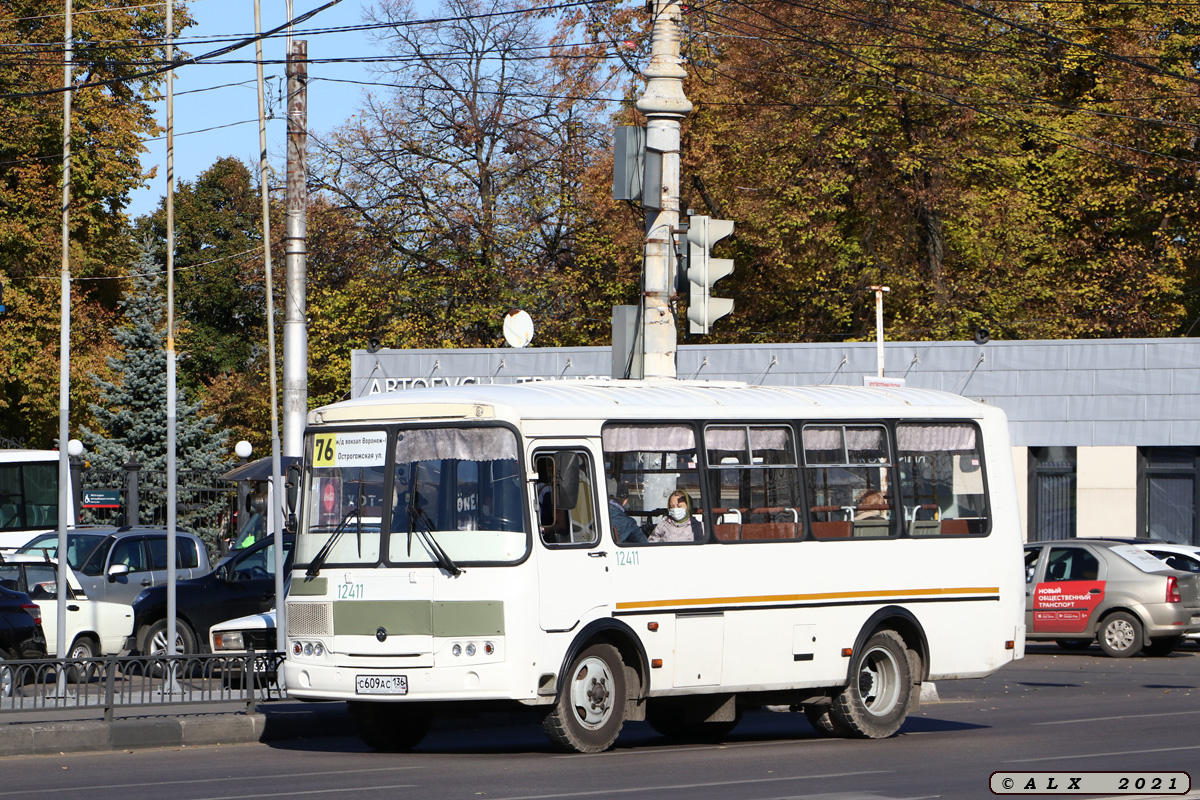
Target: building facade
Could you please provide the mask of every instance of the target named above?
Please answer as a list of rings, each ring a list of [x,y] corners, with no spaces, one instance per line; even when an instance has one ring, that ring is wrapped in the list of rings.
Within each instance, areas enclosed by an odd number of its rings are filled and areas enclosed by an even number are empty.
[[[1003,408],[1008,416],[1027,539],[1032,541],[1082,536],[1150,537],[1200,546],[1200,338],[1122,340],[887,343],[884,348],[884,376],[910,386],[948,391]],[[624,361],[609,348],[507,348],[499,349],[353,351],[350,395],[355,397],[462,383],[508,383],[554,379],[595,380],[621,373]],[[682,346],[677,355],[677,377],[701,380],[732,380],[764,385],[860,384],[878,375],[878,350],[874,343]]]

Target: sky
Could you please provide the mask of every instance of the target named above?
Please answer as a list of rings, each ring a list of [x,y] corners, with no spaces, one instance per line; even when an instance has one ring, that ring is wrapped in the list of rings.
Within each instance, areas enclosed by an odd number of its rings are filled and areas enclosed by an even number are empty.
[[[174,72],[174,164],[177,181],[191,181],[220,158],[233,155],[257,169],[259,154],[258,107],[254,48],[252,44],[209,63],[185,65]],[[370,81],[373,77],[361,63],[309,63],[308,126],[312,132],[330,131],[352,116],[367,87],[338,81]],[[368,31],[328,32],[330,28],[360,25],[373,0],[344,0],[293,29],[294,38],[307,40],[309,60],[383,55]],[[194,57],[215,50],[255,32],[253,0],[189,0],[187,7],[197,23],[183,31],[176,46]],[[271,162],[282,176],[285,150],[285,40],[282,35],[263,42],[264,80],[268,97],[267,147]],[[133,192],[129,209],[131,219],[154,211],[166,193],[166,143],[164,137],[146,142],[148,152],[141,157],[144,169],[158,165],[158,173],[147,188]],[[267,31],[288,21],[286,0],[260,0],[261,30]],[[324,5],[330,0],[293,0],[293,19]],[[436,7],[436,0],[418,0],[417,7],[425,17]],[[165,101],[158,106],[158,121],[165,126]]]

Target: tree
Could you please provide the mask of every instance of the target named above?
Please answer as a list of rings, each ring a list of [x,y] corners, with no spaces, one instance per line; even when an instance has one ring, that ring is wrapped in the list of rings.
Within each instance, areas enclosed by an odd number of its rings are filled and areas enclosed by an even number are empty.
[[[120,303],[125,322],[112,332],[121,353],[108,359],[108,366],[116,380],[93,376],[101,400],[90,407],[98,427],[81,426],[82,437],[92,466],[100,470],[120,470],[129,459],[137,461],[145,472],[164,472],[167,465],[167,402],[165,331],[162,327],[166,308],[161,276],[163,267],[154,256],[154,244],[145,240],[130,280],[130,287]],[[176,471],[212,474],[224,468],[229,460],[227,448],[228,431],[215,429],[215,416],[200,416],[201,403],[187,400],[185,393],[177,386],[176,413]],[[179,527],[188,528],[190,520],[201,517],[206,509],[188,509],[179,514]],[[204,531],[205,538],[212,543],[217,531]],[[180,506],[186,505],[187,497],[180,497]]]
[[[693,18],[692,70],[686,91],[697,107],[685,126],[685,203],[737,221],[734,274],[719,287],[738,301],[733,316],[717,326],[716,340],[747,341],[869,336],[872,328],[870,284],[888,283],[888,331],[896,339],[964,338],[979,323],[1007,337],[1156,336],[1180,333],[1199,261],[1195,192],[1196,137],[1187,123],[1200,108],[1193,51],[1196,9],[1093,3],[993,8],[952,2],[852,3],[832,8],[753,2]]]
[[[62,247],[61,227],[63,127],[63,60],[64,18],[36,0],[10,0],[0,7],[0,93],[5,111],[0,116],[0,280],[4,280],[7,313],[0,328],[0,434],[48,446],[57,434],[58,384],[55,365],[59,346],[59,272]],[[115,267],[132,259],[124,212],[131,190],[145,181],[139,162],[143,139],[158,132],[153,108],[163,76],[144,74],[162,62],[165,9],[160,5],[129,7],[111,0],[87,0],[75,3],[71,145],[70,259],[72,278],[72,368],[82,374],[101,369],[112,344],[106,335],[119,294]],[[72,420],[84,420],[95,387],[88,381],[71,385]],[[180,31],[191,22],[185,9],[177,7],[174,20]]]
[[[309,139],[320,152],[312,173],[316,186],[357,214],[373,235],[388,243],[392,258],[389,268],[412,301],[393,309],[406,315],[404,326],[413,338],[390,344],[414,346],[477,346],[498,344],[504,313],[514,307],[529,307],[537,317],[542,307],[559,319],[554,303],[565,296],[561,270],[574,259],[581,222],[577,216],[577,184],[600,146],[595,115],[601,104],[571,90],[580,84],[545,60],[544,37],[532,12],[488,0],[446,0],[437,23],[419,24],[407,0],[385,0],[374,8],[372,20],[388,26],[385,37],[399,66],[383,74],[393,85],[389,98],[370,97],[358,118],[335,132],[323,144],[319,136]]]

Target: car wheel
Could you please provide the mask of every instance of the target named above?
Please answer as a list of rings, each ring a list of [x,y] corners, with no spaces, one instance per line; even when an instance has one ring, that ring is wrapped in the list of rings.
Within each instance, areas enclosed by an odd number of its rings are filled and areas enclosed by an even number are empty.
[[[0,650],[0,697],[12,697],[15,685],[15,678],[12,669],[5,663],[8,658],[8,654]]]
[[[1179,647],[1183,640],[1184,636],[1170,636],[1152,639],[1149,645],[1145,646],[1144,651],[1147,655],[1158,657],[1169,655]]]
[[[913,684],[909,660],[903,640],[894,631],[884,630],[872,635],[855,658],[849,685],[832,700],[831,715],[836,721],[850,731],[850,735],[859,738],[886,738],[896,733],[905,720]]]
[[[552,744],[563,752],[594,753],[607,750],[616,739],[623,725],[626,696],[624,664],[617,650],[609,644],[594,644],[575,657],[560,689],[558,698],[543,721],[543,727]]]
[[[162,656],[167,654],[167,620],[160,620],[151,626],[146,636],[142,655],[155,656]],[[176,619],[176,653],[183,655],[194,654],[196,650],[196,637],[185,621]]]
[[[1130,657],[1142,649],[1142,626],[1136,617],[1126,612],[1114,612],[1105,618],[1101,624],[1097,639],[1106,655],[1116,658]]]
[[[1060,648],[1071,651],[1081,651],[1089,649],[1093,641],[1092,639],[1056,639],[1055,642]]]
[[[68,659],[84,662],[67,667],[67,677],[70,682],[75,683],[83,682],[89,676],[98,672],[97,664],[89,663],[99,655],[99,645],[94,639],[86,635],[80,635],[72,644],[68,651]]]
[[[358,701],[348,701],[348,709],[362,741],[376,751],[392,753],[405,752],[418,745],[429,730],[432,720],[432,713],[428,706],[415,703],[381,703]]]

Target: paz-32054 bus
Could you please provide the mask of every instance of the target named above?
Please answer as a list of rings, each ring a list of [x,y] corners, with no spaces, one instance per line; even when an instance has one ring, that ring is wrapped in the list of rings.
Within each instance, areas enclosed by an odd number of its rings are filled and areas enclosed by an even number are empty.
[[[615,381],[431,388],[340,403],[311,411],[306,437],[296,562],[286,602],[286,686],[296,699],[347,700],[366,743],[393,752],[416,746],[439,710],[518,704],[540,708],[550,741],[563,750],[594,753],[612,746],[625,720],[645,720],[667,737],[719,737],[736,725],[743,710],[767,705],[802,711],[819,732],[876,739],[894,734],[916,703],[922,681],[986,676],[1024,653],[1023,576],[1017,501],[1006,422],[1002,411],[952,395],[925,390]],[[667,524],[672,505],[688,510]]]

